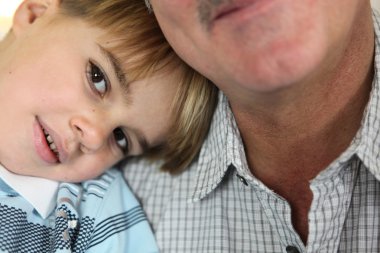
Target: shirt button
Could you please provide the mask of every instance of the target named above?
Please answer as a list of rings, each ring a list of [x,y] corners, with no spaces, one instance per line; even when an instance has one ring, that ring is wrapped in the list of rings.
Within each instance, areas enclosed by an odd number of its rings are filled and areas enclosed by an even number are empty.
[[[241,182],[245,185],[248,186],[248,184],[244,177],[243,177],[238,174],[236,174],[236,175]]]
[[[287,246],[286,248],[286,252],[289,253],[299,253],[299,250],[294,246]]]

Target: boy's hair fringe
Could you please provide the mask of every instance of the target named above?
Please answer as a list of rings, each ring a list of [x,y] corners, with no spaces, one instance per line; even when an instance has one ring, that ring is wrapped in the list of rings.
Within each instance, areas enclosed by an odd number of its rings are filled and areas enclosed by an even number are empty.
[[[105,30],[107,35],[117,39],[108,49],[115,53],[123,64],[128,77],[128,82],[148,77],[166,67],[179,68],[180,76],[177,91],[172,103],[172,116],[171,128],[167,140],[162,146],[154,148],[148,153],[148,157],[155,158],[159,157],[165,159],[161,169],[174,174],[184,170],[198,154],[204,139],[206,137],[217,101],[217,88],[208,80],[190,67],[177,56],[166,40],[153,14],[152,15],[142,0],[61,0],[62,14],[80,18],[89,24]]]

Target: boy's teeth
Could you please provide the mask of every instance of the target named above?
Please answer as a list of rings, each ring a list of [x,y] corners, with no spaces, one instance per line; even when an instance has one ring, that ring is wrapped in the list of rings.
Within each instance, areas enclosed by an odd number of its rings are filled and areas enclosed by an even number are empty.
[[[53,141],[53,140],[50,135],[46,135],[48,136],[46,138],[49,143],[49,144],[54,142]]]
[[[49,146],[51,150],[52,149],[54,151],[56,151],[56,145],[53,143],[52,142]]]
[[[52,138],[48,132],[44,129],[43,130],[45,137],[50,149],[58,156],[59,156],[59,154],[56,146]]]

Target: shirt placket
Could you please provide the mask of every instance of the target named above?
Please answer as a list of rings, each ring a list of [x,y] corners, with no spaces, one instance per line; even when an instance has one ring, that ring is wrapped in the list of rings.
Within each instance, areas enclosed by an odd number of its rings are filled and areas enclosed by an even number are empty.
[[[357,168],[353,167],[352,164],[345,164],[343,168],[336,169],[336,173],[321,180],[317,180],[312,182],[310,187],[313,193],[313,199],[309,213],[309,231],[307,253],[317,252],[333,253],[338,251],[341,234],[350,204],[353,187],[357,172]]]
[[[305,248],[299,236],[293,227],[291,217],[291,210],[290,206],[286,200],[277,194],[273,192],[268,189],[259,189],[257,192],[258,198],[268,221],[272,229],[273,237],[280,241],[280,244],[282,248],[282,252],[305,252]]]

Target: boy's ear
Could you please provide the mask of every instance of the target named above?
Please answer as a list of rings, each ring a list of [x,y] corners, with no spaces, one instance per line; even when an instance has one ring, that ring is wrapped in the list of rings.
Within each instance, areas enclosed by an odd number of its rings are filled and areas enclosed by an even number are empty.
[[[13,20],[12,30],[16,36],[21,33],[32,24],[33,24],[35,20],[43,15],[51,9],[55,9],[59,4],[60,0],[24,0],[17,9],[14,15]]]

